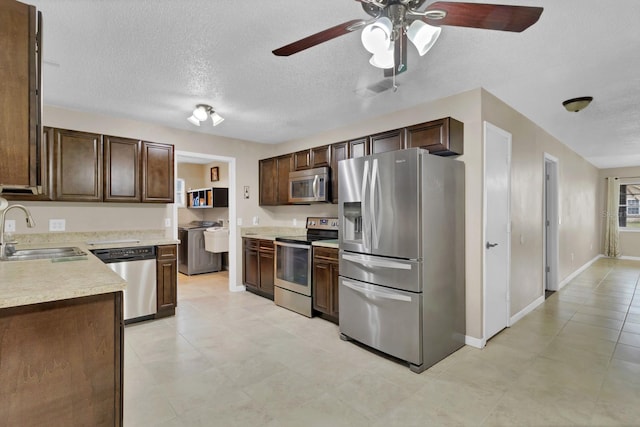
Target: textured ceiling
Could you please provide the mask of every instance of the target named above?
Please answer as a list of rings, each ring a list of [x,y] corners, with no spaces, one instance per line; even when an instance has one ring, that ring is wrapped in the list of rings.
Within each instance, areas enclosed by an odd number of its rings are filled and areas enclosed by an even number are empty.
[[[422,58],[410,47],[407,72],[398,77],[398,92],[387,91],[368,98],[356,93],[382,79],[382,72],[368,64],[369,55],[360,44],[359,32],[349,34],[289,57],[275,57],[270,51],[305,36],[352,19],[368,18],[356,0],[41,0],[24,2],[36,5],[44,14],[44,103],[162,124],[166,126],[265,143],[277,143],[299,138],[482,86],[578,152],[598,167],[640,166],[640,30],[636,23],[640,13],[640,1],[634,0],[502,0],[497,3],[545,7],[540,20],[522,34],[445,26],[436,45]],[[196,128],[185,120],[198,102],[212,105],[227,121],[214,128],[208,123]],[[569,97],[594,96],[594,102],[580,113],[567,113],[560,103]]]

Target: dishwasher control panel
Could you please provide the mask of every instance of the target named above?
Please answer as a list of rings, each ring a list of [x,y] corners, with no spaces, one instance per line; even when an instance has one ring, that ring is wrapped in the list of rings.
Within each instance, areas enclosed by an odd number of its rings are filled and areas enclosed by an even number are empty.
[[[104,249],[99,249],[91,250],[92,253],[100,259],[105,262],[120,260],[135,260],[152,259],[156,257],[156,250],[155,246],[143,246],[139,247],[114,248]]]

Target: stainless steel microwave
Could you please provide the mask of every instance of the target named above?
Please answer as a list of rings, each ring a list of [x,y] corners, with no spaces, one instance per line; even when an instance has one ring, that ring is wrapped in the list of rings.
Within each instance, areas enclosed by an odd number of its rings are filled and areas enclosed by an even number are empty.
[[[289,190],[288,195],[289,203],[300,204],[304,204],[329,201],[329,187],[330,183],[328,167],[317,168],[291,172],[289,174]]]

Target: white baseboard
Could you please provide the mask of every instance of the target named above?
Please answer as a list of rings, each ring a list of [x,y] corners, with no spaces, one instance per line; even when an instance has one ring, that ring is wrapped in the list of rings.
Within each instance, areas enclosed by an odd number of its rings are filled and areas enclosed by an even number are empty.
[[[621,256],[617,259],[629,260],[640,261],[640,257],[628,256]]]
[[[543,295],[535,300],[522,310],[511,317],[509,326],[511,326],[528,314],[534,310],[545,301],[545,296]]]
[[[486,343],[486,340],[482,339],[480,339],[468,336],[465,336],[465,344],[473,347],[481,349],[485,347]]]
[[[558,286],[558,290],[562,289],[562,288],[582,272],[588,268],[596,261],[601,258],[605,257],[604,255],[600,254],[599,254],[591,260],[586,263],[581,267],[568,276],[560,282]]]

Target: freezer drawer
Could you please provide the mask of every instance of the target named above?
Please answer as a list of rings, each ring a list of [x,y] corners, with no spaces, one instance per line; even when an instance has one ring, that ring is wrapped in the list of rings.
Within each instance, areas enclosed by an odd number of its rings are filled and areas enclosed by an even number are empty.
[[[407,260],[355,253],[341,250],[340,254],[339,267],[340,275],[349,278],[364,282],[415,292],[422,292],[421,274],[422,262],[415,260]]]
[[[370,284],[346,278],[341,276],[339,287],[339,318],[340,332],[346,336],[383,352],[417,365],[422,365],[422,333],[421,328],[422,294],[403,291]]]

